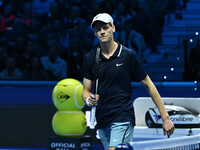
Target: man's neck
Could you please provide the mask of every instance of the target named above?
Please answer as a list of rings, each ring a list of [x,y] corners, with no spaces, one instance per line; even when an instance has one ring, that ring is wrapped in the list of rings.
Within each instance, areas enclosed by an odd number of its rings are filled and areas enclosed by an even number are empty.
[[[101,53],[107,58],[110,58],[114,53],[118,46],[117,42],[113,41],[106,43],[100,43],[101,49],[102,49]]]

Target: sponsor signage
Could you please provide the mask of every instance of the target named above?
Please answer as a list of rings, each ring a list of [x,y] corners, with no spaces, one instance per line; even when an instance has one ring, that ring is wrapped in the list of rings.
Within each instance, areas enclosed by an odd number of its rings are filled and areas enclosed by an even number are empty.
[[[83,136],[85,137],[76,138],[78,137],[71,138],[67,137],[53,137],[49,138],[48,143],[48,150],[92,150],[92,142],[91,137],[87,136]]]

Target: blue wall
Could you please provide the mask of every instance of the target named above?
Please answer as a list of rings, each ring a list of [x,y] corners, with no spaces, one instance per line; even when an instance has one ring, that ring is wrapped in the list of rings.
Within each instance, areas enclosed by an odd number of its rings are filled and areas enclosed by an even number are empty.
[[[0,121],[1,119],[0,128],[0,147],[4,146],[11,147],[15,146],[24,147],[47,147],[48,139],[50,137],[55,136],[51,126],[52,117],[56,111],[52,101],[52,93],[53,89],[57,82],[19,82],[15,81],[11,82],[3,81],[0,84]],[[162,97],[200,97],[200,91],[193,89],[198,89],[196,83],[192,82],[155,82],[155,84]],[[132,83],[133,91],[133,99],[140,97],[147,97],[149,96],[143,86],[139,83]],[[91,130],[88,128],[85,134],[93,136],[93,142],[96,146],[100,145],[100,141],[96,139],[96,130]],[[90,110],[90,108],[84,107],[83,111]]]

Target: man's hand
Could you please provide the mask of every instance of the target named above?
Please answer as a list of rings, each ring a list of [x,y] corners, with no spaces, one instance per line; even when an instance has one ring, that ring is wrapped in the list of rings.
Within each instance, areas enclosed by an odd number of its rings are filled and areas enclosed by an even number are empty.
[[[163,131],[164,135],[167,135],[168,137],[169,139],[170,137],[173,133],[175,129],[175,127],[173,123],[172,122],[168,116],[167,118],[163,120]]]
[[[89,105],[92,107],[98,106],[97,105],[99,99],[99,95],[97,95],[91,94],[88,98]]]

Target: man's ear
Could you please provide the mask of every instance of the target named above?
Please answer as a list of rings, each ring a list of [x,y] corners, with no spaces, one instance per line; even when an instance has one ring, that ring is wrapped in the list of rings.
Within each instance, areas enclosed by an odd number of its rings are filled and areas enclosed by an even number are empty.
[[[114,24],[112,27],[113,28],[113,32],[115,32],[116,29]]]

